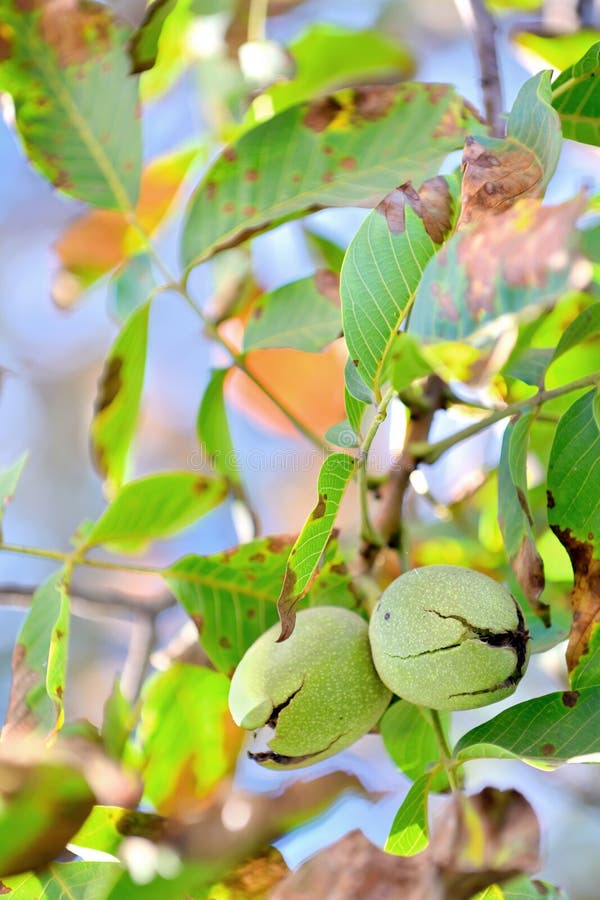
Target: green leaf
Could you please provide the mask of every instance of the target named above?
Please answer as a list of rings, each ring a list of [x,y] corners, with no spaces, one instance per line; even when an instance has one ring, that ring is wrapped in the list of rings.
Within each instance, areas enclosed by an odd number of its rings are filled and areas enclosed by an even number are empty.
[[[145,302],[156,285],[151,261],[149,256],[144,253],[139,253],[126,260],[109,281],[109,303],[117,319],[123,323]]]
[[[528,497],[527,472],[527,450],[530,430],[533,418],[531,413],[510,421],[504,433],[498,473],[498,520],[508,558],[521,589],[532,608],[545,624],[550,625],[549,607],[538,600],[545,584],[543,560],[536,549],[533,531],[533,520]]]
[[[339,304],[338,276],[328,270],[320,270],[315,275],[292,282],[259,297],[254,305],[244,334],[243,347],[244,351],[266,348],[284,347],[311,352],[318,352],[341,334],[341,318]]]
[[[536,879],[533,880],[524,875],[511,880],[500,885],[492,885],[475,895],[471,900],[539,900],[541,896],[546,900],[568,900],[567,896],[562,890],[547,882]]]
[[[213,369],[200,406],[196,426],[198,440],[205,448],[216,471],[226,477],[232,485],[241,486],[241,480],[238,459],[234,449],[230,431],[224,397],[224,385],[229,369]]]
[[[68,641],[70,617],[70,603],[65,583],[65,571],[59,570],[49,577],[34,593],[29,612],[21,629],[13,652],[12,667],[12,682],[8,710],[4,727],[4,734],[37,729],[42,733],[51,734],[60,729],[64,720],[63,696],[66,685]]]
[[[250,645],[277,620],[276,600],[284,574],[291,543],[277,538],[267,537],[243,544],[231,550],[204,557],[186,556],[165,571],[164,576],[170,589],[198,627],[203,648],[215,666],[229,676]]]
[[[507,126],[507,137],[520,143],[533,152],[542,172],[541,187],[545,187],[554,173],[559,158],[562,140],[560,120],[552,105],[551,71],[543,71],[527,80],[520,89],[509,116]]]
[[[102,740],[108,755],[120,760],[129,737],[135,726],[137,719],[137,712],[127,698],[123,695],[119,679],[115,678],[112,690],[104,705],[102,728]]]
[[[126,49],[128,29],[116,21],[109,6],[74,4],[66,8],[51,5],[23,4],[15,0],[2,0],[2,53],[0,59],[0,90],[9,91],[14,101],[18,128],[30,161],[57,187],[95,206],[126,211],[135,205],[139,190],[141,163],[141,124],[137,112],[138,92],[137,79],[129,76],[129,60]]]
[[[312,230],[310,226],[310,220],[303,225],[304,234],[309,245],[316,253],[312,254],[316,257],[318,264],[323,265],[328,269],[339,275],[345,254],[345,249],[337,243]]]
[[[178,811],[182,812],[208,794],[233,767],[239,746],[238,732],[230,718],[228,710],[229,681],[224,675],[196,666],[176,663],[165,672],[153,676],[145,685],[142,696],[141,718],[138,736],[141,747],[141,769],[145,786],[145,796],[161,814],[170,815]]]
[[[431,711],[414,705],[403,699],[389,707],[380,722],[380,729],[385,748],[395,763],[411,780],[416,781],[426,774],[431,763],[438,763],[440,754],[439,747],[431,719]],[[442,772],[434,777],[431,790],[445,790],[448,786],[447,776]],[[441,713],[443,725],[447,730],[450,719],[449,714]]]
[[[31,763],[21,758],[13,762],[11,758],[4,756],[0,763],[0,777],[2,781],[3,797],[0,813],[0,877],[45,866],[61,852],[89,814],[94,801],[92,791],[82,774],[65,763]]]
[[[140,73],[152,68],[156,60],[161,32],[166,19],[175,8],[179,0],[155,0],[147,6],[143,20],[130,39],[129,46],[133,73]]]
[[[434,255],[453,221],[457,198],[458,179],[436,177],[422,186],[418,195],[410,184],[394,190],[365,220],[348,248],[342,269],[340,287],[344,333],[350,356],[367,386],[379,393],[384,360],[401,324],[410,308],[427,263]],[[433,215],[437,216],[435,225],[430,221]]]
[[[396,86],[370,87],[345,90],[337,94],[292,107],[246,133],[234,144],[226,148],[207,173],[193,196],[187,212],[182,243],[182,257],[187,268],[197,264],[263,230],[290,218],[326,206],[350,206],[384,195],[397,184],[411,179],[418,183],[435,172],[448,152],[461,146],[467,131],[482,131],[465,104],[448,85],[406,83]],[[269,149],[267,170],[265,166],[265,147]]]
[[[148,476],[125,484],[111,503],[83,539],[83,547],[102,545],[121,552],[139,552],[152,541],[168,537],[190,525],[224,500],[227,494],[227,484],[223,479],[189,472],[167,472]]]
[[[600,41],[600,31],[592,29],[582,29],[575,32],[549,36],[532,32],[517,33],[511,36],[511,40],[519,46],[534,54],[555,69],[562,70],[576,63],[594,43]]]
[[[243,124],[247,127],[260,121],[267,106],[273,115],[294,104],[352,85],[399,81],[410,73],[414,67],[412,56],[404,46],[375,31],[354,31],[333,25],[317,23],[310,26],[296,39],[286,47],[295,64],[294,76],[291,80],[274,84],[254,101]]]
[[[561,336],[552,356],[552,362],[559,358],[565,353],[574,347],[600,334],[600,303],[593,303],[585,309],[570,323]]]
[[[509,756],[520,758],[527,762],[536,762],[556,765],[577,757],[600,752],[600,686],[573,691],[556,692],[522,702],[500,713],[495,717],[471,730],[458,741],[454,752],[458,759],[463,761],[480,758],[502,758]]]
[[[573,689],[577,689],[591,686],[600,685],[600,624],[596,623],[592,630],[588,646],[586,651],[579,659],[577,665],[571,674],[570,680]]]
[[[397,334],[389,346],[386,360],[385,360],[392,386],[400,393],[410,386],[414,381],[430,374],[433,370],[432,365],[423,353],[418,340],[411,334],[405,331]]]
[[[328,443],[341,448],[357,448],[360,443],[359,437],[352,428],[349,421],[346,419],[330,427],[325,434],[325,439]]]
[[[338,509],[347,486],[356,469],[356,462],[354,458],[344,453],[334,453],[325,459],[320,471],[317,485],[318,499],[290,552],[283,584],[278,599],[278,608],[282,629],[280,640],[290,636],[293,630],[295,621],[295,607],[305,593],[316,570],[323,552],[331,536]]]
[[[13,463],[6,467],[0,468],[0,541],[2,538],[2,522],[4,510],[11,500],[20,478],[24,467],[28,458],[28,452],[26,451]]]
[[[106,478],[111,494],[120,488],[126,476],[131,443],[135,433],[139,412],[145,371],[149,310],[147,303],[133,312],[114,342],[106,358],[103,371],[98,386],[93,419],[90,430],[92,458],[99,473]]]
[[[598,146],[600,142],[600,84],[598,76],[600,75],[600,41],[592,46],[578,62],[563,71],[552,84],[552,104],[559,113],[564,137],[570,139]]]
[[[429,842],[428,815],[428,798],[433,774],[429,773],[419,778],[412,786],[409,791],[396,815],[384,848],[386,852],[396,855],[409,857],[417,854],[426,848]]]
[[[94,806],[85,822],[79,830],[71,839],[69,843],[81,847],[110,854],[117,855],[119,847],[124,838],[133,836],[145,838],[154,842],[158,841],[163,834],[165,821],[162,817],[154,814],[126,809],[112,806]]]
[[[345,366],[344,374],[345,384],[344,393],[345,407],[349,423],[356,434],[360,436],[361,432],[362,419],[366,410],[374,401],[373,395],[367,387],[358,372],[356,366],[352,360],[348,359]]]
[[[155,874],[149,882],[140,883],[128,872],[123,872],[108,895],[103,895],[102,900],[180,900],[189,898],[195,900],[213,900],[207,889],[222,874],[227,865],[221,861],[200,864],[189,862],[183,865],[176,874],[172,874],[174,869],[172,852],[166,847],[165,875]],[[161,865],[161,857],[165,858],[165,848],[158,848],[156,864]]]
[[[75,900],[106,900],[109,891],[122,872],[120,863],[104,862],[75,861],[67,863],[53,863],[41,872],[29,872],[3,879],[2,883],[10,893],[11,900]]]

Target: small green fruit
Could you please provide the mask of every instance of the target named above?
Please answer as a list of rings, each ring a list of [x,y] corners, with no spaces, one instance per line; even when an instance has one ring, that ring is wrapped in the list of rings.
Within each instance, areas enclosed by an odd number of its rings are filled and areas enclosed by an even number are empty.
[[[372,615],[369,632],[374,663],[382,681],[397,695],[416,704],[436,709],[468,709],[496,702],[511,694],[525,672],[529,653],[529,636],[520,607],[506,588],[487,576],[463,567],[444,565],[431,565],[409,571],[393,581],[383,593]]]
[[[372,728],[384,712],[391,698],[390,692],[381,682],[373,665],[369,644],[367,623],[355,613],[338,607],[317,607],[298,613],[294,632],[285,642],[277,643],[281,628],[278,624],[267,631],[249,648],[236,669],[230,687],[229,704],[232,715],[238,725],[250,731],[263,730],[255,735],[255,746],[247,755],[268,768],[294,768],[308,765],[330,756],[353,743]],[[266,739],[266,746],[263,750],[257,745]]]

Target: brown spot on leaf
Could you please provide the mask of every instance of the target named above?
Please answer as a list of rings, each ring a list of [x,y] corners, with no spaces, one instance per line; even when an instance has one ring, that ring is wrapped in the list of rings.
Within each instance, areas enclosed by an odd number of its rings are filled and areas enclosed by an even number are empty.
[[[592,545],[577,539],[569,529],[561,529],[557,524],[551,524],[551,528],[568,553],[574,573],[574,584],[570,597],[572,613],[572,622],[566,656],[569,673],[574,669],[582,655],[586,653],[593,628],[600,620],[600,560],[594,558]]]
[[[563,704],[569,708],[573,708],[577,703],[579,696],[579,691],[565,691],[562,695],[562,700]]]
[[[337,305],[340,305],[340,279],[339,274],[327,269],[320,269],[315,274],[314,278],[316,287],[320,294]]]
[[[231,202],[227,202],[223,204],[222,209],[223,213],[227,215],[233,213],[235,210],[235,204]]]
[[[12,55],[13,42],[12,35],[12,29],[8,28],[8,26],[2,26],[0,29],[0,62],[10,59]]]
[[[323,175],[321,180],[325,183],[331,183],[335,180],[335,176],[334,172],[330,171],[326,171]]]
[[[333,152],[333,147],[330,145],[323,145],[322,149],[322,153],[326,155],[332,155],[334,151]]]
[[[340,164],[341,168],[345,169],[347,171],[351,171],[355,169],[358,164],[356,158],[348,156],[341,159]]]
[[[553,509],[555,506],[555,500],[551,491],[547,489],[547,505],[548,509]]]
[[[224,150],[222,154],[222,158],[226,161],[232,163],[237,160],[237,152],[233,147],[229,146]]]
[[[57,640],[61,641],[64,637],[64,633],[65,632],[60,629],[56,629],[55,633]]]
[[[253,168],[254,169],[248,169],[244,174],[244,179],[248,182],[256,182],[259,178],[260,174],[258,170]]]
[[[134,811],[128,811],[121,814],[115,822],[115,827],[118,833],[126,837],[134,836],[146,838],[148,840],[155,842],[160,840],[164,833],[166,821],[163,817],[148,813],[142,813]]]
[[[205,479],[199,476],[193,483],[193,489],[194,493],[201,494],[205,492],[210,486],[210,482]]]
[[[115,356],[107,359],[99,381],[94,408],[94,416],[98,416],[100,413],[111,405],[120,391],[122,385],[121,378],[121,372],[123,365],[123,360],[120,356]]]
[[[330,567],[330,572],[340,575],[346,575],[348,572],[348,568],[345,562],[342,562],[334,564]]]
[[[64,692],[64,688],[61,684],[55,687],[55,692],[59,699],[63,700],[62,699]]]
[[[214,199],[216,193],[217,187],[216,182],[212,181],[206,184],[205,190],[207,199],[210,200]]]
[[[517,497],[521,508],[527,519],[530,525],[533,525],[533,519],[531,514],[527,497],[524,491],[520,486],[516,486]]]
[[[231,649],[232,645],[228,637],[226,636],[221,636],[218,642],[220,647],[224,649]]]
[[[254,320],[258,320],[262,317],[264,313],[264,309],[262,305],[257,304],[252,311],[252,317]]]
[[[296,618],[295,609],[298,599],[294,595],[295,586],[297,581],[297,574],[287,565],[285,576],[280,595],[277,604],[281,627],[281,631],[277,642],[281,642],[289,638],[293,632]]]
[[[517,553],[511,560],[511,566],[522,589],[535,614],[540,618],[546,627],[550,627],[550,608],[547,604],[540,602],[539,598],[545,586],[544,565],[532,539],[527,534],[524,535]]]
[[[0,895],[3,895],[11,893],[13,889],[7,886],[1,881],[0,882]]]
[[[246,613],[247,618],[250,619],[254,619],[256,616],[256,610],[253,608],[249,608]]]
[[[422,219],[425,229],[433,241],[441,244],[451,227],[452,199],[446,180],[440,175],[423,183],[418,192],[409,181],[401,185],[388,194],[378,205],[377,210],[385,216],[390,231],[394,234],[401,234],[405,228],[405,206],[407,205]]]
[[[555,754],[556,749],[554,744],[550,743],[546,743],[542,745],[541,750],[542,755],[547,756],[551,756]]]
[[[244,207],[242,211],[244,216],[250,217],[256,214],[257,210],[258,209],[254,206],[252,205],[248,205]]]
[[[199,634],[202,635],[204,630],[204,616],[197,614],[192,614],[191,617],[192,620],[196,626]]]
[[[95,4],[81,4],[73,0],[56,0],[52,3],[40,3],[41,13],[39,26],[44,42],[54,50],[59,64],[62,68],[84,63],[110,49],[113,24],[112,12],[108,8]],[[85,70],[81,69],[82,77],[86,77]]]
[[[398,92],[396,87],[384,85],[372,85],[372,86],[361,88],[357,88],[354,93],[354,99],[356,114],[360,117],[368,121],[376,121],[387,115],[394,103]]]
[[[327,494],[319,494],[318,501],[311,514],[311,519],[317,519],[322,518],[325,514],[326,510],[326,506]]]
[[[298,173],[294,173],[291,177],[291,179],[293,183],[298,184],[301,180],[302,176]]]
[[[312,101],[307,106],[307,110],[303,118],[303,124],[316,133],[322,133],[333,122],[343,107],[336,98],[331,96]]]
[[[257,552],[250,556],[248,561],[259,563],[264,563],[267,558],[265,554],[261,552]]]
[[[288,550],[290,546],[295,540],[295,536],[283,535],[277,535],[273,536],[266,537],[266,547],[268,551],[275,554],[279,554]]]
[[[405,185],[392,191],[376,206],[376,211],[385,217],[389,229],[392,234],[401,234],[405,229],[405,192],[402,190]]]

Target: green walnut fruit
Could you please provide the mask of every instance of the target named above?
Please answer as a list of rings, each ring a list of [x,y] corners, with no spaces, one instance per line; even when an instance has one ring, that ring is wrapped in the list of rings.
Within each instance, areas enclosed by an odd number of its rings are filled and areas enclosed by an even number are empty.
[[[294,768],[308,765],[330,756],[349,746],[373,727],[382,715],[391,699],[390,691],[383,685],[374,668],[370,650],[367,623],[354,612],[334,607],[317,607],[298,613],[295,628],[290,638],[277,644],[281,626],[276,625],[263,634],[247,651],[234,673],[230,688],[229,704],[232,715],[238,725],[255,733],[253,746],[248,752],[249,757],[269,768]]]
[[[529,636],[520,607],[506,588],[487,576],[466,568],[447,565],[431,565],[409,571],[398,578],[384,591],[372,615],[369,632],[374,663],[382,681],[398,696],[416,704],[436,709],[468,709],[496,702],[512,694],[524,673],[529,655]]]

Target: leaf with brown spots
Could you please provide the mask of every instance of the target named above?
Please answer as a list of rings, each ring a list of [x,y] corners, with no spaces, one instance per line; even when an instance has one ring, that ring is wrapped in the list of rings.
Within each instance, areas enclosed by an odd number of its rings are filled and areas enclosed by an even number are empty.
[[[130,210],[135,204],[139,189],[141,162],[141,128],[137,113],[138,93],[137,79],[129,76],[129,61],[126,49],[128,29],[116,20],[110,8],[104,5],[66,0],[24,3],[17,0],[7,0],[2,9],[3,48],[0,57],[0,89],[11,93],[15,103],[17,126],[30,160],[54,186],[93,205],[106,209]]]
[[[600,752],[600,685],[567,692],[559,691],[522,702],[500,713],[488,721],[474,728],[461,738],[455,748],[455,755],[462,761],[481,758],[520,758],[527,762],[556,766],[577,757]]]
[[[139,412],[145,370],[149,309],[149,304],[144,304],[132,313],[113,344],[106,358],[103,371],[98,386],[93,418],[90,428],[90,441],[92,458],[96,468],[104,479],[111,494],[118,490],[126,476],[131,444],[135,433]]]
[[[551,105],[550,71],[545,71],[529,79],[522,87],[511,110],[507,125],[507,138],[503,140],[494,138],[467,139],[463,155],[462,210],[458,228],[482,221],[507,210],[519,199],[541,196],[556,167],[561,148],[561,133],[559,117]]]
[[[302,351],[318,352],[341,334],[341,320],[339,296],[339,277],[329,270],[322,269],[312,276],[287,284],[259,297],[253,307],[245,330],[243,347],[244,351],[276,347],[287,347]]]
[[[64,719],[63,697],[67,674],[67,661],[70,609],[70,603],[64,582],[64,572],[60,569],[38,588],[33,596],[30,609],[17,639],[12,658],[12,679],[8,709],[2,732],[2,740],[34,731],[46,736],[52,734],[62,726]]]
[[[240,864],[224,878],[220,884],[212,887],[208,895],[222,896],[228,900],[264,900],[271,895],[271,891],[290,871],[281,853],[274,847],[267,847],[266,849]]]
[[[498,519],[508,558],[521,588],[533,610],[542,620],[546,626],[550,627],[550,608],[539,600],[545,584],[543,560],[536,549],[533,531],[533,520],[528,499],[527,474],[527,449],[530,429],[533,419],[532,413],[510,421],[504,433],[498,473]]]
[[[392,191],[366,219],[349,245],[341,274],[342,317],[345,337],[351,358],[357,360],[358,373],[366,385],[378,392],[381,388],[386,358],[400,326],[410,309],[427,263],[437,252],[440,244],[452,228],[457,206],[458,180],[454,177],[436,176],[423,184],[418,191],[409,183],[401,185]]]
[[[470,335],[483,325],[507,314],[530,317],[536,311],[551,307],[570,286],[570,279],[577,253],[575,224],[585,209],[586,199],[580,195],[558,206],[542,206],[540,202],[532,199],[520,200],[505,212],[483,219],[479,225],[461,230],[452,237],[427,267],[418,288],[411,317],[410,330],[421,337],[429,339],[458,340]]]
[[[140,765],[145,787],[145,794],[160,814],[184,816],[200,809],[205,799],[225,776],[233,771],[244,733],[235,726],[230,716],[227,703],[229,683],[225,676],[205,668],[176,663],[163,673],[158,673],[146,682],[142,696],[141,717],[137,741],[141,745]]]
[[[188,210],[182,242],[183,263],[190,268],[211,256],[291,217],[327,206],[348,206],[377,202],[400,182],[418,183],[435,174],[446,153],[461,145],[468,130],[483,131],[463,100],[447,85],[403,84],[345,90],[332,96],[290,107],[245,133],[210,168],[193,197]],[[263,169],[264,147],[269,146],[269,181],[247,182],[246,171]],[[435,134],[441,123],[446,123],[443,133]],[[243,211],[248,206],[254,207],[251,215]]]
[[[590,390],[578,399],[561,418],[557,427],[550,455],[547,477],[548,499],[548,519],[550,526],[569,554],[574,574],[574,584],[570,599],[573,617],[567,652],[568,671],[573,671],[581,658],[586,652],[593,629],[600,621],[600,479],[597,474],[600,466],[600,427],[594,415],[594,406],[597,390]]]
[[[295,608],[308,589],[332,533],[335,520],[341,501],[350,480],[355,472],[356,462],[354,458],[345,453],[335,453],[326,458],[320,470],[317,487],[318,495],[316,505],[306,521],[289,555],[283,583],[277,603],[281,626],[281,634],[279,640],[285,640],[292,634],[295,623]]]
[[[83,536],[81,546],[86,547],[101,545],[126,553],[138,553],[152,541],[168,537],[192,524],[224,500],[228,492],[227,482],[221,477],[173,471],[143,477],[122,486],[106,510]]]

